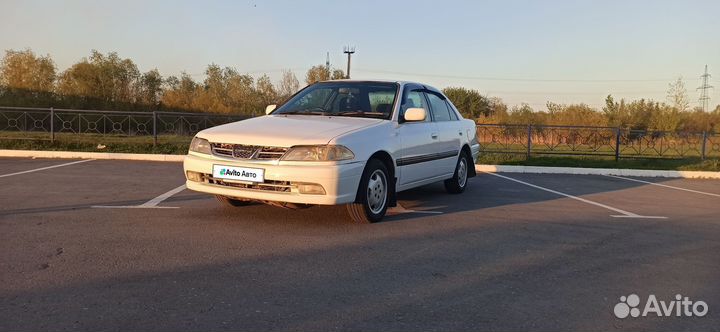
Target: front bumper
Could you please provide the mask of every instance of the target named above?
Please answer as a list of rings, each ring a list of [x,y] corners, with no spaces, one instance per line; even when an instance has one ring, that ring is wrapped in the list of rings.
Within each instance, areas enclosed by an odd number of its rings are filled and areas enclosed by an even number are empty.
[[[265,169],[265,183],[287,183],[289,188],[285,191],[268,190],[273,187],[248,186],[245,188],[213,183],[207,180],[200,182],[186,180],[187,189],[210,194],[227,196],[234,198],[267,201],[273,201],[303,204],[332,205],[349,203],[354,202],[365,162],[356,162],[339,164],[327,163],[313,163],[273,161],[243,161],[213,156],[189,153],[184,159],[184,175],[189,171],[212,175],[213,165],[221,165],[241,167],[260,168]],[[293,184],[298,183],[309,183],[322,185],[326,194],[301,194]]]

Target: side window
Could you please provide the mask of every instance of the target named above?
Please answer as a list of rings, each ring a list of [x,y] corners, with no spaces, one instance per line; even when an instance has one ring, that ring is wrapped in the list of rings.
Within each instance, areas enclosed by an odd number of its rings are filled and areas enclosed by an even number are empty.
[[[435,122],[444,121],[450,121],[451,119],[450,111],[446,102],[446,101],[436,94],[434,93],[426,93],[429,100],[434,120]]]
[[[427,105],[425,101],[424,94],[421,90],[413,90],[406,93],[401,104],[401,114],[400,112],[401,119],[404,119],[404,114],[407,109],[412,108],[422,108],[428,111]],[[430,121],[430,114],[428,114],[425,121]]]
[[[458,116],[452,105],[446,100],[447,101],[445,101],[449,110],[450,114],[451,120],[459,120]]]

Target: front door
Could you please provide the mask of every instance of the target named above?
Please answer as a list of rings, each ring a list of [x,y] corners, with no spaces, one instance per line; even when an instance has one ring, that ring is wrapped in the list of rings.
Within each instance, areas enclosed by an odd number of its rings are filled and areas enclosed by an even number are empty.
[[[404,91],[401,105],[400,120],[400,124],[398,130],[398,135],[401,140],[401,149],[396,160],[399,172],[398,185],[405,185],[429,179],[438,175],[439,161],[433,157],[438,150],[440,143],[439,134],[435,123],[431,121],[430,110],[423,92],[420,88]],[[404,111],[414,107],[426,109],[427,115],[425,121],[415,122],[404,122]]]

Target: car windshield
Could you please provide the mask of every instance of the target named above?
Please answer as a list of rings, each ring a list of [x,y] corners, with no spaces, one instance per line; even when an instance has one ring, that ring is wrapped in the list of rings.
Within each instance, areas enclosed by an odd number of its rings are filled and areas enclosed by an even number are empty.
[[[397,84],[393,83],[371,82],[322,82],[310,86],[303,90],[271,114],[293,114],[339,116],[377,118],[390,119],[398,88]]]

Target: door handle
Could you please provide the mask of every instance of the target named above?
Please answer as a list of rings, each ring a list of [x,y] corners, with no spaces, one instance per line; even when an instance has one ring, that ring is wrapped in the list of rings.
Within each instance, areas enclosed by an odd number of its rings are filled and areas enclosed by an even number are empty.
[[[432,133],[431,136],[432,139],[436,139],[438,138],[438,134],[436,133]]]

